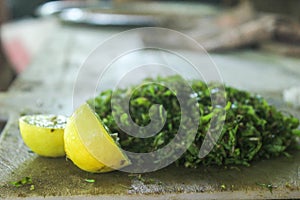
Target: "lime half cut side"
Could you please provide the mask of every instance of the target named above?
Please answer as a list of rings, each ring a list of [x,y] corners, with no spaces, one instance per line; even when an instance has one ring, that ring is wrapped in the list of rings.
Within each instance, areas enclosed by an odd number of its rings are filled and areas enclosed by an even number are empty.
[[[83,170],[90,172],[96,173],[107,172],[115,170],[122,168],[131,164],[130,161],[110,135],[98,117],[88,104],[84,104],[78,108],[69,119],[66,126],[64,138],[65,144],[65,150],[68,158],[72,160],[74,164]]]
[[[19,124],[20,132],[24,142],[32,151],[41,156],[50,157],[60,157],[65,155],[64,146],[64,129],[66,125],[67,121],[67,117],[60,115],[49,115],[43,114],[45,115],[26,115],[19,118]]]

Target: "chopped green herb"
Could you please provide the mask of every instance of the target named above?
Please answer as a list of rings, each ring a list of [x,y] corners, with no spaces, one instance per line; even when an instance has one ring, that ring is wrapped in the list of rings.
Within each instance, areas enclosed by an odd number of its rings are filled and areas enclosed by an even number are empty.
[[[158,183],[160,182],[156,181],[152,178],[150,178],[142,177],[142,174],[130,174],[127,176],[132,177],[134,177],[138,180],[144,183],[145,184],[153,184],[157,182]]]
[[[30,186],[30,191],[31,191],[35,190],[35,186],[33,185]]]
[[[96,182],[95,181],[94,179],[85,179],[85,182],[92,183]]]
[[[25,185],[29,185],[32,184],[32,179],[29,177],[25,177],[20,180],[19,181],[11,182],[12,185],[16,187],[20,187]]]
[[[222,184],[220,187],[222,191],[226,190],[226,188],[227,188],[225,184]]]
[[[278,187],[276,186],[271,185],[273,184],[269,184],[257,183],[257,185],[268,189],[270,192],[271,193],[274,191],[272,190]]]
[[[199,151],[205,137],[208,133],[213,116],[220,111],[217,106],[212,106],[211,99],[211,93],[217,97],[218,93],[218,84],[212,84],[206,85],[203,81],[191,81],[193,93],[189,95],[197,100],[200,116],[198,130],[193,142],[184,154],[176,162],[176,164],[187,167],[196,168],[201,165],[250,165],[250,161],[261,159],[268,159],[272,157],[283,155],[289,155],[288,152],[298,146],[297,141],[300,131],[298,130],[299,122],[297,118],[282,113],[260,96],[256,95],[230,87],[225,87],[226,97],[226,119],[219,139],[211,152],[203,158],[199,158]],[[112,91],[108,90],[101,93],[94,99],[90,99],[88,102],[111,132],[118,134],[118,143],[123,149],[131,152],[142,153],[153,152],[163,147],[167,144],[175,137],[181,123],[184,125],[189,123],[181,115],[181,110],[179,102],[176,96],[176,91],[171,90],[163,85],[172,85],[176,88],[181,88],[181,79],[176,76],[164,78],[159,78],[152,80],[147,79],[145,83],[137,89],[134,87],[126,89],[118,89],[114,91],[114,99],[119,102],[119,106],[114,107],[113,110],[120,118],[114,119],[112,112],[111,101]],[[117,126],[117,122],[125,126],[130,118],[139,126],[145,126],[151,122],[160,125],[165,117],[165,123],[162,129],[154,136],[146,138],[141,138],[130,136]],[[151,111],[155,103],[161,106],[158,107],[158,120],[151,121]],[[124,109],[127,106],[122,104],[124,99],[130,99],[129,104],[130,116],[126,116]],[[127,130],[131,130],[129,126]]]

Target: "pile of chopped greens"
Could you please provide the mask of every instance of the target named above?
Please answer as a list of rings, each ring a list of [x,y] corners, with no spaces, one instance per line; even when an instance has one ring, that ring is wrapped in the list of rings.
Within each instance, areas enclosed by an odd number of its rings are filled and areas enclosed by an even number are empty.
[[[274,107],[268,104],[266,100],[260,96],[256,95],[230,87],[225,87],[226,99],[226,119],[219,139],[211,152],[203,158],[198,158],[199,151],[205,137],[208,132],[213,114],[217,108],[211,104],[211,93],[215,85],[208,85],[201,81],[190,81],[194,93],[189,95],[197,100],[200,116],[198,130],[192,143],[182,156],[175,162],[178,165],[195,168],[201,165],[229,165],[233,164],[248,165],[252,160],[265,159],[282,155],[289,155],[288,152],[299,145],[297,141],[300,131],[298,130],[299,122],[297,118],[283,114]],[[133,121],[140,126],[145,126],[150,123],[149,108],[154,104],[159,104],[166,110],[166,120],[162,130],[154,136],[147,138],[140,138],[131,136],[122,131],[118,126],[112,114],[111,102],[112,94],[111,90],[104,91],[94,99],[90,99],[88,102],[95,110],[103,122],[109,129],[113,133],[118,133],[118,143],[125,150],[132,152],[140,153],[151,152],[161,148],[167,144],[175,137],[181,122],[181,112],[180,105],[176,96],[176,92],[165,87],[166,83],[173,85],[179,88],[182,83],[181,79],[176,76],[164,78],[150,79],[144,80],[148,83],[153,82],[152,84],[145,84],[137,88],[133,87],[125,89],[118,89],[113,92],[114,97],[117,96],[120,101],[126,98],[130,98],[129,108],[131,116],[125,114],[122,106],[113,109],[118,112],[120,117],[116,119],[123,124],[127,123],[128,117],[131,117]]]

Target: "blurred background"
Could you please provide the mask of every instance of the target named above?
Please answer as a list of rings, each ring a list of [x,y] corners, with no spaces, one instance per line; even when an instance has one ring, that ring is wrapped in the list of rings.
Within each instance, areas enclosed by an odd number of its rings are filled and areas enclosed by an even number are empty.
[[[14,79],[26,69],[39,55],[53,34],[60,31],[71,31],[75,29],[99,31],[113,29],[117,32],[136,27],[151,26],[165,27],[180,31],[188,35],[204,46],[207,51],[219,54],[240,51],[244,49],[261,52],[268,52],[285,57],[298,58],[300,54],[300,11],[300,1],[296,0],[224,0],[162,1],[106,0],[87,0],[77,1],[67,0],[63,1],[29,0],[1,0],[1,21],[0,90],[5,91]],[[173,41],[168,35],[164,35],[166,46],[183,49],[187,48],[178,41]],[[156,43],[155,38],[145,35],[141,37],[145,44]],[[89,35],[82,34],[82,38]]]

